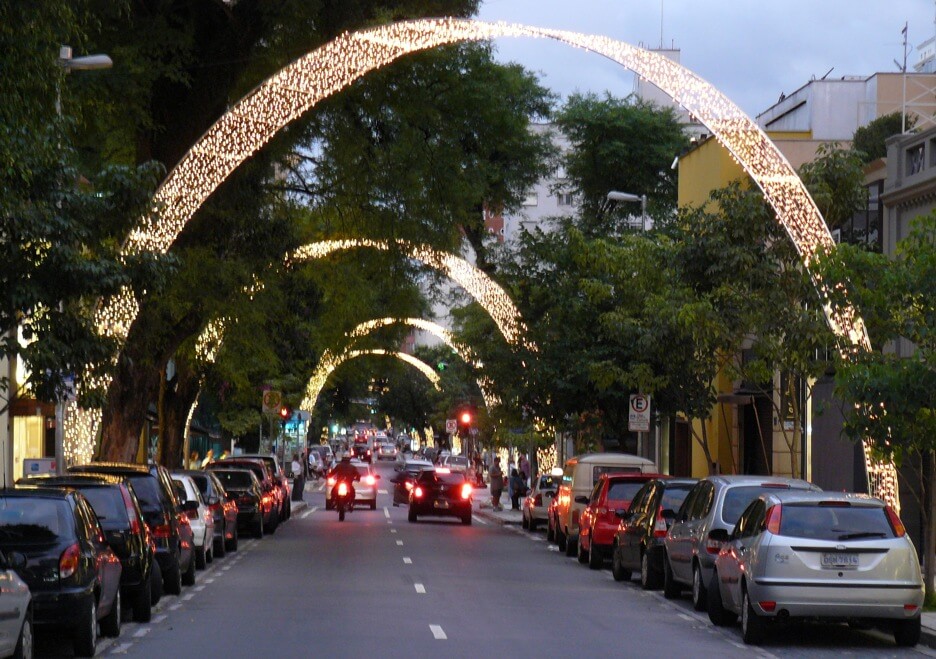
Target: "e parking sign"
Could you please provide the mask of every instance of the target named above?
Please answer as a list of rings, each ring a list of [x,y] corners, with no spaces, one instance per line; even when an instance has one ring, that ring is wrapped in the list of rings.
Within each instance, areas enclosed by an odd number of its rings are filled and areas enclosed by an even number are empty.
[[[649,432],[650,428],[650,397],[643,394],[631,394],[629,400],[628,430],[632,432]]]

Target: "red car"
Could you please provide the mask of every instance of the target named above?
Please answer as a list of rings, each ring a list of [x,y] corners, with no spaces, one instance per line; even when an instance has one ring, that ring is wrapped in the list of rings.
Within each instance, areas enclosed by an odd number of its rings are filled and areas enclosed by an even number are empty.
[[[579,563],[587,563],[592,570],[601,568],[605,559],[610,558],[613,541],[621,519],[617,512],[621,511],[622,516],[628,508],[633,497],[645,483],[652,480],[670,478],[666,475],[643,473],[611,473],[600,476],[579,519],[578,556]]]

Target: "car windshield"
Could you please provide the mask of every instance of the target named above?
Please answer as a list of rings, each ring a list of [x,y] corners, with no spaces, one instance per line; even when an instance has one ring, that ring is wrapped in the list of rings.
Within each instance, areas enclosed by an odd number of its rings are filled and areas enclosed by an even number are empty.
[[[129,527],[130,522],[122,495],[117,487],[79,487],[79,489],[91,505],[102,526],[105,530],[123,530]]]
[[[62,537],[72,539],[75,535],[74,519],[65,500],[21,497],[0,498],[0,541],[11,544],[53,542]]]
[[[692,488],[693,484],[666,486],[661,501],[661,507],[666,510],[678,511],[689,492]]]
[[[877,507],[811,504],[783,504],[781,511],[780,535],[792,537],[839,541],[860,539],[893,538],[894,534],[884,509]]]
[[[634,495],[640,490],[644,483],[635,481],[612,481],[610,484],[607,497],[608,500],[619,501],[628,501],[632,500]]]
[[[159,483],[156,478],[148,475],[139,474],[129,477],[133,486],[142,510],[145,512],[161,512],[162,508]]]
[[[721,513],[722,519],[725,524],[734,525],[737,521],[741,514],[750,503],[754,499],[763,493],[778,490],[777,486],[759,485],[739,486],[729,488],[725,496],[724,502]]]
[[[469,462],[468,458],[463,456],[449,456],[446,461],[448,465],[461,466],[468,466]]]
[[[593,467],[593,482],[597,482],[601,475],[608,473],[640,473],[641,471],[640,466],[612,466],[601,465]]]
[[[218,471],[214,472],[226,489],[248,489],[251,485],[252,481],[250,472],[242,471],[230,470],[228,471]]]
[[[538,487],[539,490],[550,489],[555,489],[558,487],[560,478],[553,476],[549,475],[540,476]]]

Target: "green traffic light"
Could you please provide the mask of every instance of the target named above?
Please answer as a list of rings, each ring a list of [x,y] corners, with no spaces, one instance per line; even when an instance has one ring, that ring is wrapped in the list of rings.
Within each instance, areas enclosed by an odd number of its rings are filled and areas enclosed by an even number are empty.
[[[437,369],[440,371],[444,371],[447,367],[447,363],[443,361],[440,361],[437,365]]]

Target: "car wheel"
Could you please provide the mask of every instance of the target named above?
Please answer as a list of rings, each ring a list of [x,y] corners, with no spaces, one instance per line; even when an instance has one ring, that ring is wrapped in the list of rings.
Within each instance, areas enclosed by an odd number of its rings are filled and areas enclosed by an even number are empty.
[[[270,524],[266,525],[264,530],[266,534],[270,535],[275,534],[280,522],[279,515],[277,511],[271,519]]]
[[[207,554],[205,548],[195,549],[195,564],[197,569],[205,569],[207,566]]]
[[[95,653],[97,638],[97,608],[93,594],[86,605],[81,619],[77,624],[73,639],[73,648],[76,655],[82,657],[93,657]]]
[[[163,592],[163,579],[161,570],[154,556],[151,561],[150,585],[151,597],[151,605],[157,605],[162,596]]]
[[[152,613],[152,579],[146,579],[138,588],[133,599],[133,619],[137,622],[150,622]]]
[[[181,567],[178,562],[178,557],[176,557],[174,565],[170,567],[169,573],[164,574],[164,591],[169,594],[174,595],[180,595],[182,591],[182,572]]]
[[[921,635],[921,616],[919,615],[912,619],[897,621],[894,625],[894,636],[896,644],[901,647],[912,647],[918,645]]]
[[[190,559],[188,568],[185,573],[182,574],[182,583],[186,586],[193,586],[196,582],[196,561],[194,553]]]
[[[705,610],[707,603],[707,590],[704,585],[700,566],[696,563],[693,568],[692,587],[692,600],[693,606],[696,611],[700,611]]]
[[[536,531],[537,529],[537,521],[532,515],[529,519],[528,524],[528,530],[532,531]]]
[[[257,522],[255,522],[253,529],[253,536],[257,538],[262,538],[264,535],[264,527],[263,520],[261,515]]]
[[[120,632],[121,593],[119,587],[115,595],[110,612],[101,620],[100,627],[102,636],[109,637],[119,637]]]
[[[231,539],[227,545],[226,549],[233,552],[238,550],[239,538],[239,531],[235,525],[232,535]]]
[[[602,568],[604,563],[602,551],[591,541],[590,548],[588,554],[588,567],[593,570],[598,570]]]
[[[471,525],[472,523],[472,516],[470,512],[463,516],[461,520],[463,525]]]
[[[222,558],[227,554],[227,543],[226,538],[227,534],[227,530],[226,526],[222,526],[222,531],[220,539],[213,544],[213,557]]]
[[[675,599],[680,596],[682,589],[680,585],[675,580],[671,567],[669,563],[668,557],[665,553],[663,558],[664,570],[663,594],[666,599]]]
[[[525,530],[529,530],[529,521],[525,513],[522,516],[521,527]]]
[[[641,562],[640,579],[641,587],[645,590],[655,590],[659,588],[661,579],[659,574],[650,564],[650,557],[647,551],[641,552]]]
[[[590,552],[583,549],[582,535],[580,534],[577,541],[576,546],[576,553],[577,559],[580,564],[586,564],[589,560]]]
[[[742,635],[744,643],[752,645],[761,643],[765,634],[766,621],[755,612],[750,602],[748,594],[745,587],[743,594],[741,619]]]
[[[617,545],[612,548],[612,575],[615,581],[627,581],[631,579],[631,571],[624,568]]]
[[[735,623],[737,619],[737,615],[729,611],[724,608],[718,580],[717,572],[713,572],[713,576],[708,588],[707,603],[708,615],[711,622],[716,626],[722,627],[731,625]]]
[[[563,534],[566,539],[566,543],[565,555],[570,557],[575,555],[578,547],[578,539],[577,535],[574,539],[567,531]]]
[[[376,499],[370,503],[370,510],[376,510]]]
[[[551,520],[547,520],[547,541],[552,542],[556,540],[556,536],[553,525],[552,526]]]
[[[408,512],[408,521],[414,524],[417,520],[417,516],[412,506],[410,506]]]
[[[557,527],[554,532],[557,545],[560,552],[566,552],[567,542],[568,542],[566,537]]]
[[[24,619],[13,655],[13,659],[33,659],[33,646],[34,640],[33,635],[32,612],[30,609],[27,613]]]

